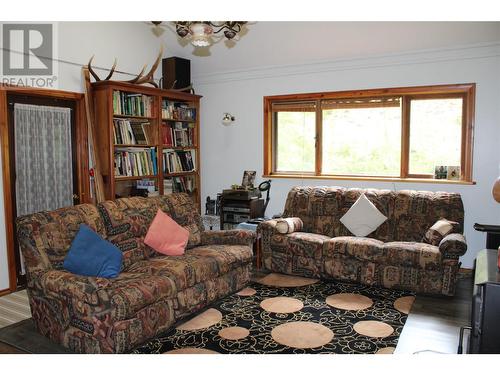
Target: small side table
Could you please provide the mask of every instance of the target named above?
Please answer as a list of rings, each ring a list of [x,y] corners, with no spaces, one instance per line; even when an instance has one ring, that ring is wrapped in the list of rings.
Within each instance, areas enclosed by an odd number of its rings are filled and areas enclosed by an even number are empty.
[[[257,237],[254,243],[253,249],[256,259],[256,270],[260,270],[262,266],[261,251],[261,239],[258,231],[257,230],[258,224],[254,224],[246,222],[244,222],[237,225],[236,229],[241,229],[250,230],[256,232]]]

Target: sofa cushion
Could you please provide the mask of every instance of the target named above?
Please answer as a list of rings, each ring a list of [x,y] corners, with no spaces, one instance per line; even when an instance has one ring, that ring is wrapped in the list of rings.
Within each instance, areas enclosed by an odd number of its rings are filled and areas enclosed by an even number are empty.
[[[184,254],[185,249],[189,238],[189,232],[177,223],[165,213],[159,209],[158,209],[157,213],[150,226],[144,240],[145,243],[161,254],[174,256]]]
[[[334,256],[334,254],[340,254],[347,255],[367,260],[378,262],[385,260],[385,255],[382,247],[384,242],[371,238],[346,236],[336,237],[329,240],[324,243],[323,254],[324,258],[330,258]]]
[[[28,215],[17,218],[17,228],[19,237],[29,274],[35,268],[42,269],[62,269],[63,262],[71,245],[79,229],[81,224],[86,224],[94,231],[101,236],[105,238],[105,234],[104,225],[96,207],[90,204],[83,204],[75,206],[67,207],[48,212],[41,212]],[[31,253],[26,251],[29,247],[37,253]],[[22,242],[27,241],[31,242],[27,246],[23,246]]]
[[[271,245],[274,251],[277,251],[283,253],[289,253],[298,256],[317,259],[321,258],[323,254],[323,244],[332,238],[320,234],[301,232],[295,232],[288,234],[274,234],[271,238]]]
[[[63,264],[63,268],[77,275],[103,277],[106,278],[116,278],[121,271],[123,254],[116,246],[101,237],[85,224],[81,224],[80,228],[73,241]]]
[[[157,211],[157,207],[150,199],[141,197],[131,197],[129,198],[124,198],[113,201],[106,201],[101,203],[97,206],[104,223],[107,239],[117,246],[123,252],[124,256],[123,260],[124,268],[137,261],[146,259],[148,255],[148,250],[143,241],[149,227]]]
[[[421,242],[424,234],[437,220],[443,218],[460,223],[458,231],[462,231],[464,219],[464,210],[462,201],[460,195],[456,193],[403,190],[395,194],[394,223],[393,237],[392,241],[406,241]]]
[[[441,254],[438,248],[429,244],[412,242],[392,242],[384,243],[375,239],[369,238],[347,237],[337,237],[325,242],[323,254],[326,260],[333,257],[337,254],[345,255],[372,262],[405,267],[411,267],[425,269],[437,269],[441,267]]]
[[[442,258],[441,253],[437,247],[429,244],[416,242],[390,242],[384,244],[383,247],[387,264],[395,265],[403,267],[411,267],[429,270],[436,270],[442,268]]]
[[[353,235],[360,237],[364,237],[375,231],[381,224],[387,220],[387,217],[383,215],[365,195],[366,194],[362,194],[357,200],[340,219],[340,222],[346,226]]]
[[[166,276],[172,279],[175,283],[178,290],[183,290],[196,284],[202,282],[215,278],[236,268],[243,264],[251,263],[252,257],[252,251],[248,246],[234,245],[209,245],[205,246],[200,246],[187,250],[183,256],[160,256],[136,263],[130,266],[126,272],[139,273],[161,276]]]
[[[102,303],[103,299],[109,299],[113,308],[112,315],[115,320],[121,320],[131,318],[140,310],[158,301],[175,298],[177,294],[177,289],[173,280],[167,277],[144,274],[122,273],[108,286],[102,289],[97,292],[100,297]]]

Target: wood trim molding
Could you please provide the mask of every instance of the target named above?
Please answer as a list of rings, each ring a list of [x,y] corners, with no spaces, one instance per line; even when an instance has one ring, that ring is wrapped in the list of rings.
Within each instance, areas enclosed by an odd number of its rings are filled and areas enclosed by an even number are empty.
[[[265,178],[308,179],[327,180],[341,180],[364,181],[396,182],[409,183],[430,183],[439,184],[462,185],[476,185],[475,181],[445,180],[426,178],[418,178],[380,177],[358,176],[332,175],[320,175],[302,174],[280,173],[273,173],[269,174],[263,174],[262,177]]]
[[[266,96],[264,98],[264,177],[295,178],[340,179],[370,180],[391,181],[463,184],[474,184],[472,173],[475,87],[475,83],[453,84],[424,86],[385,88],[313,93],[306,93]],[[316,165],[314,174],[308,174],[276,172],[273,166],[275,157],[273,145],[275,141],[273,131],[273,120],[272,105],[277,102],[298,101],[308,101],[315,100],[318,104],[321,100],[336,99],[347,99],[394,96],[395,95],[402,97],[401,142],[400,175],[395,177],[338,175],[332,176],[322,174],[322,142],[321,138],[322,124],[321,111],[317,109],[316,114]],[[464,98],[462,122],[461,173],[461,181],[439,181],[434,179],[429,175],[421,175],[411,174],[409,169],[410,133],[411,129],[410,120],[410,110],[411,100],[418,99],[430,99],[433,98]]]
[[[3,191],[4,199],[4,214],[6,239],[8,268],[9,276],[9,288],[10,292],[14,292],[17,288],[17,274],[15,261],[14,246],[14,220],[13,216],[12,187],[10,182],[11,178],[11,171],[10,166],[11,164],[9,148],[9,133],[8,114],[7,91],[3,90],[0,90],[0,132],[1,142],[2,164]]]

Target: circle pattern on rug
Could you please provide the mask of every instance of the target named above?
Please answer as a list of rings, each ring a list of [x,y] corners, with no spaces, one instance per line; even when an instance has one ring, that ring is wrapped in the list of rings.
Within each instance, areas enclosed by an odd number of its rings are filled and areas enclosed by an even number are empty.
[[[177,329],[183,331],[193,331],[207,328],[218,323],[222,320],[222,316],[221,312],[213,308],[207,310],[196,316],[190,320],[178,326]]]
[[[415,296],[404,296],[406,297],[401,297],[395,300],[394,304],[394,308],[401,312],[405,314],[409,314],[410,311],[413,304],[415,300]]]
[[[221,329],[218,333],[221,337],[227,340],[238,340],[246,338],[250,333],[248,329],[241,327],[236,326],[234,327],[229,327]]]
[[[393,354],[395,350],[395,348],[393,347],[385,347],[387,348],[382,348],[378,350],[375,354]]]
[[[377,338],[384,338],[389,336],[395,331],[390,325],[386,323],[373,320],[366,320],[355,323],[353,327],[355,331],[359,334],[370,337]]]
[[[330,306],[340,309],[345,310],[362,310],[371,307],[373,304],[373,300],[370,298],[360,294],[350,293],[339,293],[331,295],[326,298],[326,303]]]
[[[248,287],[246,288],[245,288],[236,293],[237,295],[242,296],[252,296],[256,294],[256,290],[252,288]]]
[[[267,275],[256,282],[267,286],[280,287],[298,287],[310,285],[317,283],[320,280],[296,276],[287,275],[272,273]]]
[[[334,333],[328,328],[318,323],[299,321],[301,322],[293,322],[282,324],[271,330],[271,335],[274,340],[280,344],[294,348],[305,349],[319,347],[328,343],[334,338]]]
[[[272,298],[268,298],[262,301],[260,304],[261,307],[268,312],[275,313],[279,313],[283,314],[292,313],[301,310],[304,306],[301,300],[289,297],[274,297]]]
[[[186,347],[184,348],[176,349],[163,353],[164,354],[219,354],[218,352],[211,350],[202,348],[190,347]]]

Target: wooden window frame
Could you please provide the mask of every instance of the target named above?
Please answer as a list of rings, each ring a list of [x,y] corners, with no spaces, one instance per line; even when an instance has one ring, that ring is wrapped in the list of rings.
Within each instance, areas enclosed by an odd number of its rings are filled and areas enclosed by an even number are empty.
[[[263,177],[282,178],[357,180],[419,182],[457,184],[475,184],[472,178],[475,95],[476,83],[458,84],[373,89],[346,91],[264,96],[264,160]],[[401,161],[400,176],[390,177],[358,175],[335,175],[322,173],[322,116],[321,101],[329,99],[341,99],[379,97],[387,97],[389,96],[400,96],[402,109],[401,140]],[[444,180],[434,179],[432,175],[409,174],[410,122],[411,99],[436,99],[440,98],[463,98],[462,115],[461,160],[461,180]],[[286,102],[289,101],[316,101],[316,138],[315,171],[310,173],[292,172],[277,172],[275,151],[277,139],[274,126],[275,120],[272,108],[273,103]]]

